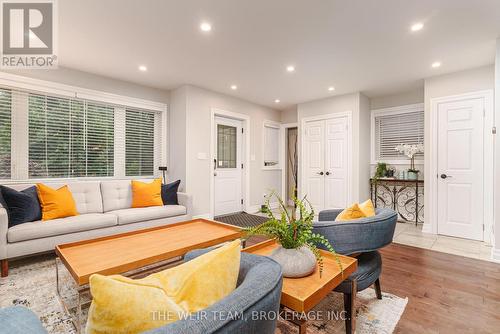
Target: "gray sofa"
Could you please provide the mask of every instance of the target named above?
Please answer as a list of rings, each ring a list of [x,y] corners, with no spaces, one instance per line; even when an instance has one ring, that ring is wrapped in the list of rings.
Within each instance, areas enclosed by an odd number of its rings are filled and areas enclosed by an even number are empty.
[[[250,254],[242,253],[239,276],[236,290],[227,297],[188,319],[178,321],[147,332],[147,334],[207,334],[212,333],[271,334],[275,331],[281,295],[282,281],[281,266],[269,258]],[[5,328],[9,334],[44,334],[46,331],[32,312],[25,308],[17,306],[0,310],[0,334]],[[189,260],[202,254],[209,250],[201,250],[188,253],[184,259]],[[262,311],[267,316],[262,316]]]
[[[9,228],[7,212],[4,208],[0,207],[0,259],[2,263],[2,276],[6,276],[8,268],[8,259],[54,250],[55,246],[59,244],[120,233],[183,221],[191,219],[192,209],[192,197],[184,193],[178,193],[179,205],[170,205],[141,208],[131,208],[132,198],[131,180],[110,180],[108,181],[70,181],[66,183],[45,183],[54,188],[68,184],[76,203],[78,216],[52,220],[31,222],[18,225]],[[6,185],[17,190],[25,189],[35,184]]]

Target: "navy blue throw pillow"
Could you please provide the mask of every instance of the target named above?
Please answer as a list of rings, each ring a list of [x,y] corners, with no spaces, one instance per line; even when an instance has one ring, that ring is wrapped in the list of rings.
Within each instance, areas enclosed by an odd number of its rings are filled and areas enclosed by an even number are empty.
[[[36,186],[31,187],[21,191],[18,191],[4,186],[0,186],[0,191],[8,214],[9,220],[9,227],[15,226],[23,223],[41,220],[42,216]]]
[[[167,184],[162,184],[161,188],[161,192],[162,200],[164,205],[178,205],[178,199],[177,194],[179,186],[181,181],[177,179],[177,181]]]

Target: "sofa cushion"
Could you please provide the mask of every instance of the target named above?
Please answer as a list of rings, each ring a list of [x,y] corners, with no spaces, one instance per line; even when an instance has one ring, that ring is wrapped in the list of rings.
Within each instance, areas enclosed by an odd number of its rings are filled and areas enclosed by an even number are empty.
[[[107,214],[97,214],[93,213],[45,221],[29,222],[9,228],[7,234],[7,239],[9,243],[42,238],[96,229],[114,226],[117,225],[117,218],[115,215]]]
[[[3,199],[8,215],[9,220],[8,225],[10,227],[24,223],[41,220],[42,216],[41,209],[36,188],[35,186],[26,189],[19,192],[19,191],[0,185],[0,195]]]
[[[186,214],[186,209],[184,206],[176,205],[167,205],[165,206],[161,206],[141,208],[132,208],[128,209],[116,210],[108,212],[108,214],[112,214],[118,216],[118,224],[122,225],[139,222],[164,218],[182,215]]]
[[[178,180],[168,184],[162,184],[161,187],[161,194],[162,200],[164,205],[177,205],[179,204],[178,199],[178,190],[181,180]]]
[[[101,189],[103,204],[103,208],[104,212],[131,208],[132,202],[132,188],[130,180],[115,180],[111,181],[101,181]]]

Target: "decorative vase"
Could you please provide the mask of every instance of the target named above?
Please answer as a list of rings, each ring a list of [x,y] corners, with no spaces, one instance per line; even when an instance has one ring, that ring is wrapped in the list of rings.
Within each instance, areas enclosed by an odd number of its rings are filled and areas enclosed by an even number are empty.
[[[281,245],[268,256],[280,264],[282,268],[283,276],[286,277],[295,278],[307,276],[314,272],[316,265],[316,258],[313,252],[309,248],[304,246],[296,249],[285,249]]]
[[[407,175],[407,179],[410,180],[417,180],[418,178],[418,172],[412,171],[408,171]]]

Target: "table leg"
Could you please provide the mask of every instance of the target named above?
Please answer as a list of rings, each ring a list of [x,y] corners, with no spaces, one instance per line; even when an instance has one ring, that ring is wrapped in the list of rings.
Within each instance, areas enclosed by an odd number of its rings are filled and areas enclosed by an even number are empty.
[[[357,290],[357,282],[355,279],[351,281],[351,289],[350,293],[344,294],[344,306],[346,313],[345,325],[346,329],[346,334],[351,334],[355,333],[356,327],[356,314],[355,301]]]

